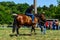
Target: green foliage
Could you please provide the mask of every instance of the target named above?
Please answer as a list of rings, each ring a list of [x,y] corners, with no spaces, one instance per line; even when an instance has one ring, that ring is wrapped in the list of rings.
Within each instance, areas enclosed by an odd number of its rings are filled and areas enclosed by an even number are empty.
[[[17,11],[18,9],[21,13],[25,13],[26,9],[30,6],[26,3],[24,4],[17,4]]]
[[[15,13],[20,14],[24,14],[26,10],[29,6],[30,5],[26,3],[22,4],[17,4],[12,1],[13,2],[8,2],[10,1],[6,2],[0,2],[0,24],[9,24],[13,22],[12,14]],[[56,6],[55,6],[52,4],[48,7],[44,5],[43,7],[38,6],[40,7],[37,7],[37,12],[40,13],[45,12],[46,18],[56,18],[60,19],[59,16],[60,18],[60,5]]]
[[[14,13],[21,14],[19,13],[24,13],[26,9],[27,9],[29,5],[27,3],[23,4],[16,4],[13,2],[0,2],[0,24],[11,24],[13,21],[12,14]]]

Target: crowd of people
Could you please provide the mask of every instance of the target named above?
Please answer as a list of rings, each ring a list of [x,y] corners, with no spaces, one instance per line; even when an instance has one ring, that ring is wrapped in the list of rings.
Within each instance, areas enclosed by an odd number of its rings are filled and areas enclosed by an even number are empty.
[[[54,20],[52,21],[47,21],[45,24],[47,29],[49,29],[58,30],[59,28],[59,24],[58,20]]]

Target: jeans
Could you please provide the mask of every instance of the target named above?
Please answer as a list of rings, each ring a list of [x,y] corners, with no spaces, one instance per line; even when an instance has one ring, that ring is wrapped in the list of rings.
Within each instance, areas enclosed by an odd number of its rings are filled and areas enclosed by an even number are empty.
[[[31,17],[32,19],[32,23],[34,20],[34,15],[30,13],[26,13],[26,15]]]
[[[44,25],[45,26],[40,25],[39,26],[41,29],[42,34],[46,34],[46,26]]]

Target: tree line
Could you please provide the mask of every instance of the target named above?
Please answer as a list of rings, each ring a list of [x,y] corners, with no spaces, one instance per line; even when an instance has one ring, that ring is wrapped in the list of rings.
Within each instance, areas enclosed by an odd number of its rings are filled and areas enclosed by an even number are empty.
[[[12,1],[11,3],[10,1],[6,2],[2,1],[4,2],[0,2],[0,24],[10,24],[14,21],[13,20],[12,14],[14,13],[19,14],[25,14],[26,9],[30,6],[30,5],[26,3],[20,4],[21,3],[16,4],[16,3]],[[59,4],[56,6],[55,7],[52,3],[51,6],[50,4],[48,8],[45,4],[43,7],[38,6],[37,9],[37,13],[39,14],[43,12],[45,12],[46,18],[48,19],[49,18],[53,19],[51,18],[55,19],[59,19],[60,20],[59,16],[60,18],[60,4]]]

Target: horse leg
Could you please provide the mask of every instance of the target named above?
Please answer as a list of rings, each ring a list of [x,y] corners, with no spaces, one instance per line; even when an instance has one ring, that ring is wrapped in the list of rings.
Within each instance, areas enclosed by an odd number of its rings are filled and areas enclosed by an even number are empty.
[[[19,24],[16,28],[17,36],[19,35]]]
[[[15,25],[13,25],[12,33],[16,32],[15,31]]]
[[[19,35],[19,28],[16,28],[17,36]]]
[[[34,26],[33,28],[35,36],[36,35],[35,28]]]
[[[12,32],[13,34],[15,31],[16,25],[17,24],[13,23]]]
[[[19,28],[16,29],[17,34],[19,34]]]
[[[32,34],[33,28],[32,26],[31,30],[31,34]]]
[[[33,30],[35,35],[36,34],[35,31],[35,27],[32,27],[31,32],[31,34]]]

